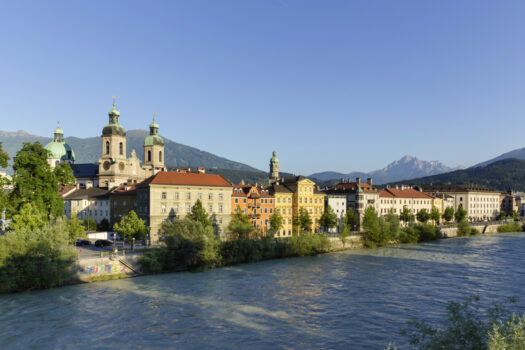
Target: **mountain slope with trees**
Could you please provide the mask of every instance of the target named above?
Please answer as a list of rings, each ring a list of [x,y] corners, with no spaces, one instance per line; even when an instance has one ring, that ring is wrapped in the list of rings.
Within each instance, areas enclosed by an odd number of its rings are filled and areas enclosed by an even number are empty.
[[[468,185],[480,185],[490,187],[488,188],[504,191],[511,189],[517,191],[525,191],[525,160],[515,159],[505,159],[493,163],[483,167],[476,167],[430,176],[397,182],[400,184],[421,185],[443,185],[447,184]]]

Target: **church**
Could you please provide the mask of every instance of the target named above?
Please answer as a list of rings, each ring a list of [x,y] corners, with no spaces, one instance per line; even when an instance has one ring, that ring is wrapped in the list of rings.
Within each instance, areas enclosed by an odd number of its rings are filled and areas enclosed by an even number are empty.
[[[100,158],[97,164],[75,164],[75,154],[71,147],[64,141],[63,131],[59,126],[55,129],[53,141],[44,146],[49,152],[48,162],[53,169],[60,162],[68,162],[72,167],[77,183],[86,188],[95,187],[104,188],[109,190],[124,184],[130,185],[139,183],[161,171],[167,171],[164,162],[164,140],[158,133],[159,127],[154,118],[149,127],[150,134],[144,139],[144,163],[138,158],[134,149],[127,158],[127,141],[125,129],[119,123],[120,113],[113,102],[113,108],[108,112],[109,120],[107,125],[102,129]]]

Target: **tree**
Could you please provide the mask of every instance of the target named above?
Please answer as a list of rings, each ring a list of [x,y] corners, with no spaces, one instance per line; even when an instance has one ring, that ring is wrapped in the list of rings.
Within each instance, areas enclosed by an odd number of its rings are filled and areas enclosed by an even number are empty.
[[[319,221],[320,226],[328,229],[333,228],[337,226],[337,216],[333,210],[330,205],[327,205],[324,212],[321,217]]]
[[[72,170],[70,164],[65,162],[61,162],[55,167],[53,171],[59,183],[65,185],[70,185],[75,183],[76,181]]]
[[[426,209],[421,209],[416,215],[418,221],[422,223],[426,223],[430,218],[430,214],[428,213]]]
[[[18,151],[13,164],[14,175],[13,178],[13,190],[9,195],[10,206],[13,214],[20,211],[24,204],[30,203],[39,211],[45,214],[48,220],[52,218],[57,218],[62,216],[64,209],[64,205],[63,200],[58,192],[59,181],[54,171],[52,171],[47,161],[48,151],[38,142],[32,143],[24,143],[22,148]]]
[[[398,241],[401,231],[399,219],[397,215],[390,211],[386,216],[380,219],[380,224],[382,231],[385,240],[392,241]]]
[[[229,231],[234,235],[235,235],[239,238],[247,238],[256,230],[250,221],[250,217],[241,211],[240,207],[237,207],[234,214],[232,214],[231,220],[228,226]]]
[[[458,223],[462,221],[466,218],[467,212],[463,207],[462,204],[460,204],[455,214],[455,218]]]
[[[82,238],[86,237],[86,229],[83,225],[81,220],[78,219],[76,215],[72,215],[71,219],[67,220],[66,224],[66,228],[69,235],[69,239],[70,243],[74,243],[75,242],[77,238]]]
[[[348,227],[349,227],[349,230],[355,230],[357,225],[357,218],[353,209],[352,208],[348,208],[343,219],[344,224]]]
[[[441,215],[438,209],[434,205],[430,213],[430,219],[434,221],[435,224],[439,224],[439,223],[441,216]]]
[[[283,219],[281,215],[279,213],[275,212],[274,213],[270,218],[270,229],[272,232],[276,232],[280,230],[282,228],[283,224]]]
[[[82,225],[86,228],[87,231],[97,231],[98,227],[97,222],[92,218],[87,218],[82,221]]]
[[[303,231],[311,232],[312,220],[309,215],[308,211],[301,207],[299,211],[298,226],[302,232]]]
[[[450,222],[454,217],[454,208],[452,207],[447,207],[444,212],[443,214],[443,218],[446,222]]]
[[[3,150],[2,144],[0,141],[0,167],[3,168],[7,168],[8,166],[8,162],[10,159],[9,155]]]
[[[507,215],[506,214],[504,211],[500,211],[496,217],[497,220],[503,220],[505,219]]]
[[[414,217],[413,213],[412,215],[410,209],[406,206],[404,206],[402,211],[400,214],[400,220],[401,220],[406,223],[413,221]]]
[[[363,227],[365,231],[362,233],[364,238],[365,244],[366,246],[371,247],[380,246],[384,245],[388,242],[388,238],[384,234],[383,228],[381,227],[385,225],[380,220],[376,211],[373,206],[368,206],[365,211],[363,218]]]
[[[199,222],[205,227],[210,226],[212,226],[212,222],[208,216],[205,209],[204,208],[200,199],[197,199],[197,200],[191,209],[191,212],[187,214],[188,219]]]
[[[517,211],[515,210],[512,211],[512,216],[514,220],[518,220],[519,219],[519,215]]]
[[[109,221],[107,218],[103,218],[97,226],[97,229],[101,231],[111,231],[111,226]]]
[[[17,214],[13,215],[12,220],[10,227],[16,231],[23,229],[32,230],[36,230],[42,228],[46,224],[47,220],[44,213],[40,212],[37,207],[30,203],[25,203]]]
[[[128,214],[120,219],[120,221],[114,224],[114,230],[119,233],[126,238],[131,242],[133,242],[133,238],[137,239],[141,239],[146,235],[147,231],[147,227],[144,221],[137,216],[134,210],[131,210]]]

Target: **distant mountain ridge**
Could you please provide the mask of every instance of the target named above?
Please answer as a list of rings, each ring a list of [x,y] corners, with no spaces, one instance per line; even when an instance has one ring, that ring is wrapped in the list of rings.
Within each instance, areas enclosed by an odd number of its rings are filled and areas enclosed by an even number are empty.
[[[493,190],[506,191],[509,189],[517,191],[525,191],[525,160],[511,158],[497,161],[481,167],[474,167],[426,177],[418,178],[402,181],[396,183],[412,185],[475,185],[486,186]]]
[[[500,160],[512,158],[517,159],[525,160],[525,148],[519,148],[521,149],[517,149],[501,154],[501,155],[483,162],[477,164],[472,167],[483,167],[492,163],[496,162]]]
[[[402,180],[427,176],[428,176],[447,172],[458,169],[449,167],[438,161],[424,161],[409,155],[405,155],[404,157],[391,163],[382,169],[373,171],[367,173],[363,172],[353,172],[346,174],[332,171],[311,174],[310,177],[317,178],[326,181],[344,178],[349,178],[354,179],[357,177],[364,179],[371,177],[376,184],[380,184]]]
[[[259,172],[260,170],[252,167],[245,164],[233,161],[196,148],[177,143],[163,136],[165,144],[165,163],[168,168],[179,167],[194,167],[201,166],[207,168],[215,168]],[[101,155],[101,141],[100,137],[81,138],[73,137],[66,137],[65,140],[72,148],[76,155],[76,163],[96,163]],[[51,137],[44,137],[30,134],[22,130],[14,132],[0,131],[0,141],[4,150],[13,158],[22,146],[24,142],[34,142],[38,141],[44,145],[51,141]],[[145,138],[150,132],[143,130],[127,130],[127,154],[129,156],[133,148],[139,158],[144,159],[143,143]]]

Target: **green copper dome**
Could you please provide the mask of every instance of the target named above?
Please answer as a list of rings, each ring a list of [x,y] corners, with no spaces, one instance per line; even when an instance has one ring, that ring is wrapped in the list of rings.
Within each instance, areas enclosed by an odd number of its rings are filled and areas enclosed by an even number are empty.
[[[61,126],[56,126],[58,127],[54,130],[54,134],[63,134],[63,130],[59,127]]]
[[[144,142],[144,146],[151,146],[155,145],[164,146],[164,143],[163,138],[158,135],[158,132],[159,124],[157,124],[155,119],[154,117],[152,122],[149,126],[150,130],[150,135],[146,137]]]
[[[108,115],[110,116],[114,115],[115,116],[120,116],[120,112],[115,108],[115,105],[113,105],[113,107],[110,111],[109,109]]]
[[[118,121],[120,114],[120,112],[115,108],[115,104],[113,104],[113,108],[108,112],[109,120],[109,124],[104,127],[102,132],[103,136],[106,135],[112,135],[127,136],[123,127],[119,125],[119,121]]]
[[[152,123],[149,125],[150,129],[153,128],[157,129],[159,128],[159,124],[156,123],[155,119],[153,119]]]
[[[45,146],[45,148],[49,153],[48,159],[58,159],[62,161],[75,161],[76,157],[74,152],[70,146],[67,143],[58,141],[52,141]]]

